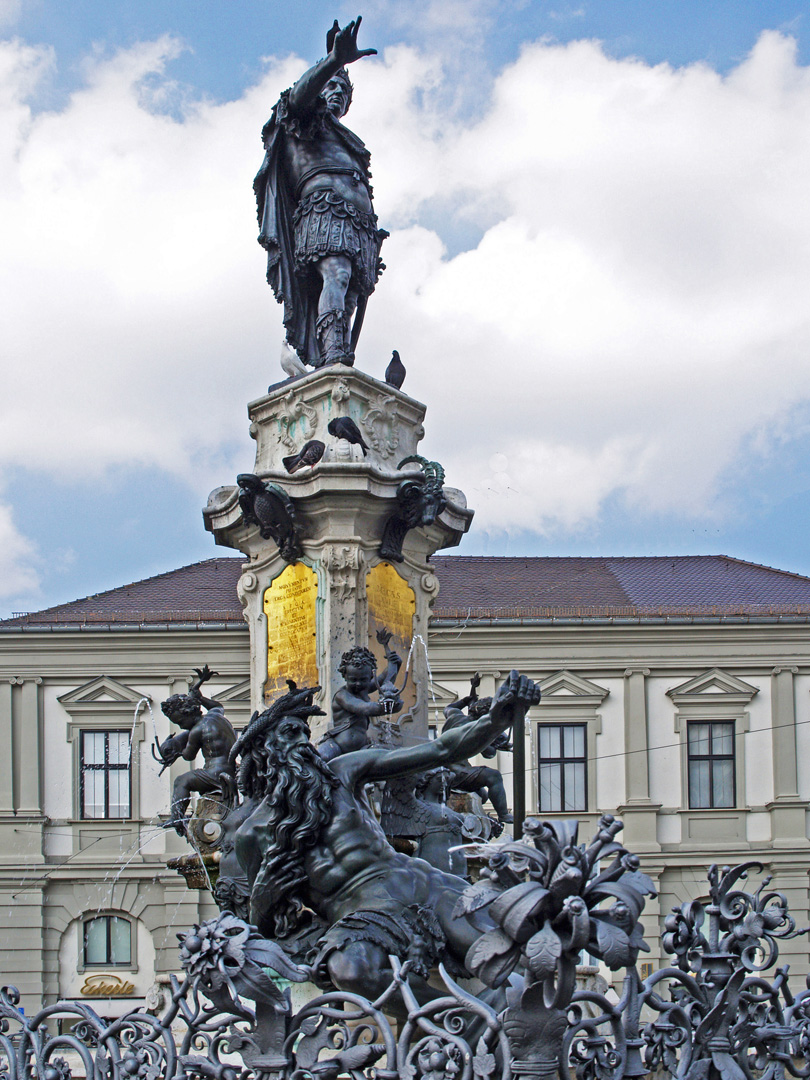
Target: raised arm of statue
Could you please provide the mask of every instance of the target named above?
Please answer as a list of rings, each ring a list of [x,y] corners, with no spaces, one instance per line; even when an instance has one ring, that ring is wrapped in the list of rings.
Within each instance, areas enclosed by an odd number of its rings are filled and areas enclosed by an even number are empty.
[[[394,683],[401,667],[402,660],[398,653],[390,648],[391,631],[384,628],[376,631],[376,639],[384,647],[384,653],[387,664],[385,671],[381,674],[376,676],[374,681],[375,687],[379,690],[385,683]]]
[[[336,20],[327,37],[328,55],[307,71],[293,86],[289,100],[290,107],[294,112],[305,113],[314,106],[327,83],[340,69],[368,55],[376,55],[377,50],[373,49],[359,50],[357,46],[357,35],[363,17],[359,17],[341,30]]]
[[[333,762],[333,768],[350,771],[354,781],[371,782],[414,772],[422,771],[464,760],[479,753],[520,716],[524,716],[530,707],[540,701],[540,689],[534,682],[513,670],[495,695],[490,711],[474,721],[445,731],[435,740],[415,746],[396,749],[368,749],[345,755]]]
[[[204,697],[198,690],[195,695],[195,697],[206,710],[210,710],[214,708],[223,708],[222,703],[216,699]]]
[[[215,707],[222,707],[220,702],[215,699],[204,697],[201,692],[201,687],[203,683],[218,675],[214,670],[213,672],[207,664],[202,668],[194,668],[197,678],[192,684],[189,689],[189,694],[193,696],[203,707],[209,710]]]
[[[450,724],[450,726],[454,726],[463,721],[468,719],[462,711],[480,698],[477,691],[481,681],[481,675],[477,671],[470,680],[470,693],[446,706],[443,711],[446,719]]]

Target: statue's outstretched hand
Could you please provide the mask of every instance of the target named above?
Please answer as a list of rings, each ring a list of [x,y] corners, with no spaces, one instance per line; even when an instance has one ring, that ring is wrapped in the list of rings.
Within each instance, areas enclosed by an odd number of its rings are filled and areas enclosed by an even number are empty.
[[[205,682],[218,675],[219,673],[211,670],[208,664],[205,664],[203,668],[193,668],[198,677],[198,684],[201,685]]]
[[[385,628],[383,628],[376,631],[376,639],[383,647],[387,649],[392,634],[393,633]]]
[[[357,37],[362,18],[358,15],[357,19],[347,24],[347,26],[334,32],[330,53],[331,57],[342,67],[352,63],[363,57],[378,54],[376,49],[358,50],[357,45]]]
[[[540,688],[535,682],[512,669],[508,678],[499,688],[493,700],[493,704],[490,711],[491,715],[496,716],[509,710],[514,717],[515,709],[521,709],[524,715],[532,705],[538,704],[540,700]]]

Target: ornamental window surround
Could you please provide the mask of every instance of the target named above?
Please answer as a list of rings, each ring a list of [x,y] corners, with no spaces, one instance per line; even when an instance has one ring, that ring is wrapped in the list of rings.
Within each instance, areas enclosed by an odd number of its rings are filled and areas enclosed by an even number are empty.
[[[724,839],[745,839],[745,826],[741,816],[746,813],[745,768],[745,735],[750,728],[749,706],[759,688],[722,669],[712,668],[666,691],[675,706],[674,729],[679,737],[681,760],[681,786],[680,811],[684,816],[684,839],[702,843],[708,836],[698,819],[702,817],[719,818],[716,810],[731,831]],[[732,818],[738,819],[732,828]],[[710,839],[717,840],[713,832]]]
[[[560,670],[540,681],[542,698],[533,713],[537,720],[532,726],[532,782],[531,803],[538,813],[594,813],[599,804],[596,787],[597,739],[603,727],[599,709],[609,694],[610,690],[573,671]],[[553,805],[555,809],[545,809]]]
[[[101,822],[135,821],[140,818],[140,770],[145,728],[143,713],[135,721],[135,709],[143,699],[143,693],[109,676],[99,676],[58,698],[70,718],[66,726],[67,741],[72,747],[73,795],[71,820],[85,829],[93,822],[92,828],[112,829],[114,825],[101,826]],[[124,733],[130,744],[128,763],[129,780],[121,793],[122,778],[106,779],[106,795],[102,786],[106,778],[91,775],[105,770],[85,767],[92,765],[116,765],[109,772],[122,772],[123,738],[105,749],[101,741],[87,737]],[[113,813],[100,813],[101,806],[113,809]],[[128,799],[120,798],[119,793],[128,795]],[[125,802],[127,807],[125,815],[122,810]]]

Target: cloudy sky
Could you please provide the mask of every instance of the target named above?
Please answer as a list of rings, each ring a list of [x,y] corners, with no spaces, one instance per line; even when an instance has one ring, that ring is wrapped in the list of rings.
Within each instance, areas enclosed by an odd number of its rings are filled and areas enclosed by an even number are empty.
[[[347,122],[372,149],[376,209],[391,234],[384,253],[388,269],[369,305],[357,365],[380,377],[394,347],[410,371],[405,389],[429,405],[424,453],[443,462],[450,484],[464,489],[477,517],[462,554],[639,554],[724,553],[810,574],[810,69],[810,4],[802,0],[365,0],[360,44],[380,52],[352,67],[356,98]],[[336,0],[0,0],[0,281],[4,380],[0,413],[0,613],[44,607],[217,554],[199,516],[210,489],[253,467],[244,406],[280,378],[281,317],[265,279],[250,183],[262,157],[259,133],[279,92],[322,55],[325,29],[358,13]]]

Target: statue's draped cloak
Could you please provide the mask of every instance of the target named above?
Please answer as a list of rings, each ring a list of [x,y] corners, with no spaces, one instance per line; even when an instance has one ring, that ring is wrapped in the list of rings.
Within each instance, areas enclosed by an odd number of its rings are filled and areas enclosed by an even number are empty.
[[[326,125],[330,125],[334,133],[368,184],[370,178],[370,154],[361,140],[331,115],[320,97],[313,110],[304,117],[299,117],[289,108],[290,89],[282,94],[262,132],[265,154],[264,161],[254,180],[258,219],[260,227],[259,242],[268,252],[267,279],[278,302],[283,304],[283,319],[288,341],[305,361],[319,363],[320,353],[315,331],[319,290],[312,290],[296,271],[294,258],[295,244],[293,217],[296,207],[295,195],[286,172],[283,152],[286,139],[317,140]]]

